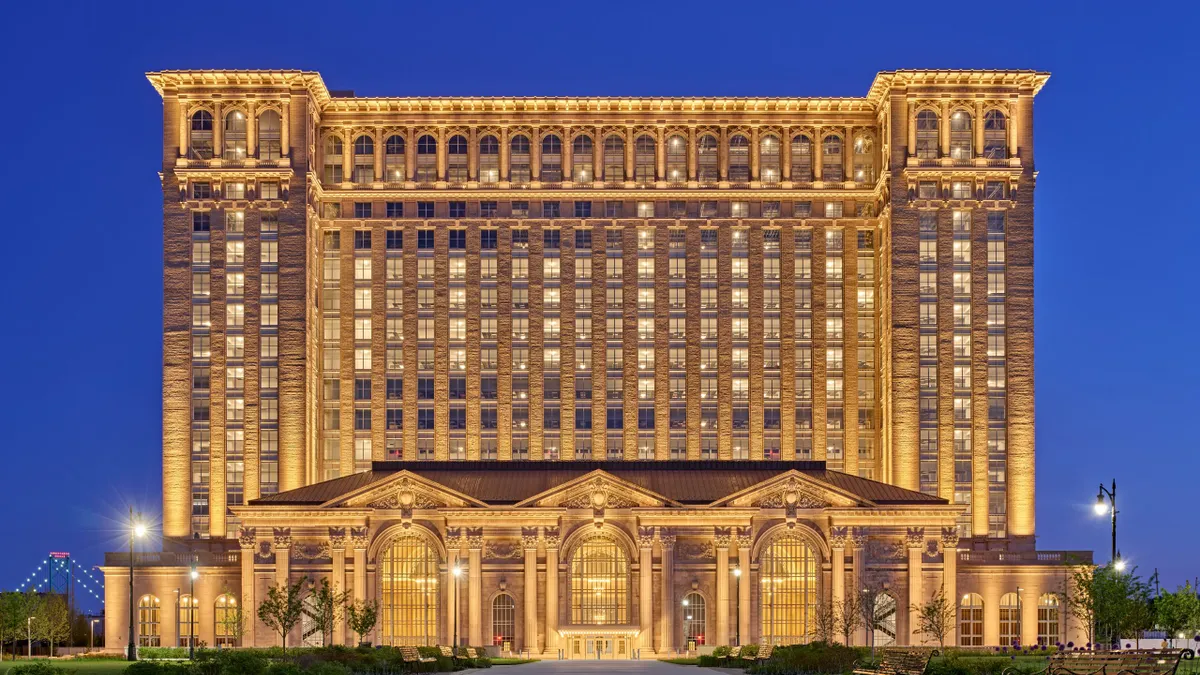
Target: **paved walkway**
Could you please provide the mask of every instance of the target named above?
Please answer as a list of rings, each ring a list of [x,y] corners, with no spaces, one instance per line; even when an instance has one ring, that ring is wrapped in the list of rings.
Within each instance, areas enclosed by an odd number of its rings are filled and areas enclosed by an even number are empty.
[[[494,667],[488,672],[497,675],[598,675],[612,673],[619,675],[690,675],[696,675],[701,672],[712,672],[705,669],[676,665],[655,660],[609,660],[547,660],[526,664]]]

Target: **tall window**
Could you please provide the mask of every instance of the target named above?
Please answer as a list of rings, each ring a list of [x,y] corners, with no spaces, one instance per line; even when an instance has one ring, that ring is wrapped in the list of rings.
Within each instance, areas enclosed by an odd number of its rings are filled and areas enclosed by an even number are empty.
[[[791,180],[795,182],[811,182],[813,177],[812,146],[810,139],[804,135],[796,135],[791,142]]]
[[[405,142],[403,136],[393,135],[386,139],[385,145],[384,169],[387,182],[395,183],[405,181],[407,177]]]
[[[974,593],[964,595],[960,603],[959,624],[960,646],[983,646],[983,600],[981,596]]]
[[[214,606],[214,635],[217,646],[236,646],[241,631],[250,617],[242,615],[238,607],[237,600],[232,594],[223,594],[216,599]]]
[[[999,608],[1000,628],[1000,646],[1012,646],[1020,643],[1020,605],[1018,595],[1012,592],[1004,594],[1001,598]]]
[[[579,625],[618,625],[628,623],[629,563],[625,552],[614,540],[598,535],[580,544],[572,557],[570,565],[571,623]]]
[[[950,124],[950,155],[953,160],[968,160],[973,158],[973,120],[970,114],[961,110],[957,110],[951,115]]]
[[[666,174],[666,180],[672,183],[679,183],[686,182],[688,178],[687,169],[687,162],[688,144],[685,138],[679,135],[673,135],[667,141],[666,153],[667,157]]]
[[[226,160],[242,160],[246,158],[247,152],[247,143],[246,120],[245,114],[239,111],[232,111],[225,116],[223,134],[224,152],[222,157]]]
[[[144,595],[139,599],[137,611],[138,615],[138,646],[161,646],[161,632],[160,617],[161,607],[159,599],[153,595]]]
[[[483,184],[492,184],[498,182],[500,178],[499,153],[499,143],[496,137],[491,135],[487,135],[479,140],[479,182]]]
[[[327,184],[334,184],[343,182],[343,143],[340,137],[335,136],[331,136],[326,139],[324,151],[324,182]]]
[[[492,645],[502,646],[506,643],[512,645],[515,639],[515,603],[513,597],[507,594],[499,594],[492,602]]]
[[[455,135],[450,138],[447,144],[447,173],[446,180],[451,183],[465,183],[468,179],[468,141],[463,135]]]
[[[257,129],[258,133],[258,146],[259,158],[265,160],[277,160],[281,158],[281,118],[278,112],[269,109],[259,117]]]
[[[991,159],[1007,159],[1007,120],[1003,112],[996,110],[989,110],[984,117],[984,157]]]
[[[684,641],[689,647],[693,644],[697,646],[706,644],[705,608],[705,599],[698,593],[692,592],[687,595],[682,602],[682,621]]]
[[[374,179],[374,142],[372,138],[362,134],[354,140],[353,171],[352,182],[360,185],[373,183]]]
[[[697,149],[698,175],[698,181],[702,183],[714,183],[719,181],[719,156],[718,143],[715,136],[705,134],[699,139]]]
[[[205,160],[213,158],[213,119],[211,114],[203,109],[192,114],[190,128],[190,144],[188,158]]]
[[[196,600],[190,595],[181,595],[178,600],[177,614],[178,618],[178,627],[177,645],[185,647],[189,645],[190,640],[199,640],[199,627],[197,621],[198,608]]]
[[[861,135],[855,138],[854,147],[854,171],[853,180],[858,183],[872,184],[875,180],[874,167],[874,156],[873,139],[869,136]]]
[[[634,177],[639,184],[652,184],[656,179],[656,141],[652,136],[642,135],[635,140]]]
[[[785,534],[773,540],[760,558],[761,602],[762,631],[761,639],[764,643],[784,645],[805,642],[810,635],[817,602],[817,584],[818,562],[810,546],[801,538],[793,534]]]
[[[604,180],[610,182],[621,182],[625,180],[624,156],[624,141],[620,136],[611,135],[604,139],[603,161],[604,171]]]
[[[735,183],[748,183],[750,179],[749,154],[749,140],[741,134],[736,134],[729,139],[729,181]]]
[[[436,551],[421,537],[414,535],[403,535],[389,543],[380,556],[380,627],[382,642],[389,645],[420,645],[427,646],[437,644],[438,629],[439,561]]]
[[[1038,603],[1038,644],[1043,645],[1057,645],[1060,639],[1059,598],[1054,594],[1048,593],[1040,596]]]
[[[834,135],[830,135],[825,137],[822,143],[822,181],[827,182],[839,182],[844,180],[843,173],[843,143],[841,137]]]
[[[873,631],[873,639],[872,646],[877,647],[885,647],[896,644],[897,626],[897,600],[892,594],[884,592],[876,596],[875,611],[875,627]]]
[[[557,183],[562,181],[562,145],[558,135],[550,134],[542,139],[541,152],[541,167],[540,180],[545,183]]]
[[[939,122],[937,114],[931,110],[921,110],[916,117],[916,157],[923,159],[935,159],[939,157],[939,139],[938,126]]]
[[[764,184],[773,185],[781,181],[780,156],[780,142],[778,138],[768,134],[760,139],[759,166],[760,181]]]
[[[416,182],[425,183],[436,182],[438,178],[437,169],[437,141],[432,135],[423,135],[418,139],[416,165],[414,178]]]
[[[530,183],[531,176],[530,142],[526,136],[520,135],[512,137],[510,144],[511,151],[509,160],[510,168],[510,180],[513,184],[520,185]]]
[[[593,142],[590,136],[580,135],[574,139],[572,147],[572,181],[577,182],[593,182]]]

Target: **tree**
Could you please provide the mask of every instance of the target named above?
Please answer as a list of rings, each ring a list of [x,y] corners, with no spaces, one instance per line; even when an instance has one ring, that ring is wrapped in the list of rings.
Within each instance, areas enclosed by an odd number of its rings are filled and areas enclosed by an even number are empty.
[[[837,615],[831,602],[818,602],[815,608],[812,622],[810,626],[810,635],[816,641],[830,643],[838,631]]]
[[[244,609],[240,603],[233,603],[232,606],[227,606],[222,616],[221,625],[225,634],[232,638],[235,644],[240,645],[242,639],[247,631],[247,619]],[[222,595],[231,595],[227,587]]]
[[[889,614],[893,614],[894,610],[885,610],[880,604],[881,598],[886,597],[886,585],[874,576],[868,576],[864,581],[860,594],[861,599],[860,607],[863,618],[863,626],[866,630],[868,642],[872,650],[872,658],[874,658],[874,635],[876,631],[883,627],[885,620]]]
[[[848,646],[851,644],[853,635],[856,630],[864,625],[862,605],[859,595],[852,587],[844,595],[842,601],[835,606],[837,626],[837,632],[841,634],[844,644]]]
[[[16,645],[19,635],[24,635],[24,624],[25,618],[21,614],[21,594],[16,592],[1,592],[0,597],[0,658],[3,657],[4,645],[10,641],[13,642],[14,659],[15,659]]]
[[[1200,600],[1190,582],[1186,582],[1174,592],[1162,593],[1153,603],[1155,625],[1167,633],[1169,638],[1173,638],[1181,634],[1192,635],[1200,628]]]
[[[13,618],[16,629],[14,636],[14,659],[17,651],[17,643],[28,636],[33,634],[32,623],[29,619],[38,616],[44,603],[44,598],[30,589],[22,593],[15,593],[13,603],[15,611]],[[41,636],[34,636],[40,640]]]
[[[344,615],[345,607],[349,594],[339,590],[332,586],[327,578],[323,578],[318,582],[312,582],[310,591],[311,599],[308,610],[314,621],[321,628],[323,637],[323,644],[328,645],[332,639],[334,627],[340,618]]]
[[[69,639],[71,632],[71,616],[70,607],[63,596],[55,594],[46,596],[38,607],[38,611],[33,615],[32,630],[34,636],[40,640],[45,640],[49,644],[50,656],[54,656],[54,648],[56,644],[64,642]]]
[[[363,644],[365,636],[373,630],[377,622],[378,613],[376,604],[372,601],[359,600],[346,606],[347,623],[351,629],[358,637],[359,644]]]
[[[307,578],[302,578],[293,584],[283,586],[273,585],[268,589],[266,598],[260,603],[257,612],[258,618],[269,628],[281,636],[282,647],[286,650],[287,644],[287,635],[301,620],[306,589],[308,582]]]
[[[1062,594],[1071,617],[1077,621],[1091,644],[1105,645],[1116,643],[1123,637],[1132,636],[1151,627],[1154,621],[1150,598],[1150,586],[1137,576],[1135,568],[1123,572],[1110,565],[1075,564],[1067,581]]]
[[[943,589],[939,588],[929,600],[922,604],[913,606],[916,619],[916,626],[913,630],[914,635],[920,634],[924,635],[923,642],[933,639],[937,641],[942,650],[944,650],[946,637],[953,631],[957,620],[958,609],[955,602],[944,594]]]

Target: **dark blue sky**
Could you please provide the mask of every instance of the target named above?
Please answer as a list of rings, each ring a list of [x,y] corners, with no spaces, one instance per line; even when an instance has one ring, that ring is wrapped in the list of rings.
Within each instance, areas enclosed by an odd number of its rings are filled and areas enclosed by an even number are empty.
[[[1035,105],[1038,181],[1036,222],[1038,527],[1042,549],[1095,549],[1107,559],[1108,524],[1090,515],[1097,484],[1117,476],[1122,500],[1121,549],[1145,574],[1157,566],[1171,585],[1200,573],[1200,545],[1194,533],[1200,372],[1194,352],[1198,341],[1196,184],[1200,181],[1196,134],[1199,11],[1194,3],[1090,2],[829,3],[692,2],[378,3],[353,7],[297,0],[287,3],[96,3],[18,2],[7,4],[0,60],[5,75],[0,187],[8,210],[3,225],[8,253],[0,274],[0,520],[4,528],[0,588],[14,587],[51,550],[68,550],[90,566],[121,542],[116,527],[127,502],[158,514],[160,497],[161,161],[161,107],[144,71],[186,68],[270,68],[319,70],[331,89],[353,89],[360,95],[619,95],[862,96],[878,70],[902,68],[1033,68],[1053,73]]]

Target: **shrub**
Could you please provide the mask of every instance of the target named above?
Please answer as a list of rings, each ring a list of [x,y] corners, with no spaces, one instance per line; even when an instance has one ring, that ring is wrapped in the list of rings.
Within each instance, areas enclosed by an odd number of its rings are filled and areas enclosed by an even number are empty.
[[[729,655],[732,649],[728,646],[716,646],[713,651],[712,656],[719,658],[723,658]]]
[[[66,675],[67,671],[63,668],[51,664],[45,661],[36,661],[36,662],[17,665],[7,671],[12,675]]]
[[[1007,657],[993,656],[962,656],[953,655],[945,658],[932,660],[925,675],[1000,675],[1004,670],[1009,669],[1021,672],[1031,673],[1044,667],[1044,662],[1034,661],[1023,663]]]
[[[296,664],[288,662],[273,662],[265,671],[264,675],[302,675],[302,671]]]
[[[205,650],[197,653],[197,661],[201,663],[201,671],[207,675],[215,671],[221,675],[263,675],[268,668],[269,662],[264,650],[229,649],[227,650]]]
[[[860,657],[860,653],[857,649],[834,643],[816,642],[810,644],[776,647],[768,661],[750,668],[750,672],[760,675],[780,675],[799,672],[810,673],[826,673],[837,674],[850,672]]]
[[[154,647],[148,646],[137,648],[137,655],[139,659],[155,660],[158,659],[179,659],[188,658],[188,651],[186,647]]]

